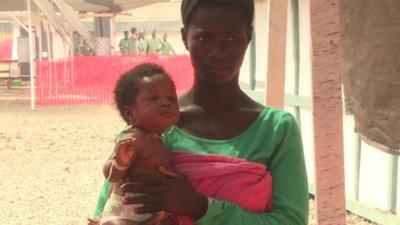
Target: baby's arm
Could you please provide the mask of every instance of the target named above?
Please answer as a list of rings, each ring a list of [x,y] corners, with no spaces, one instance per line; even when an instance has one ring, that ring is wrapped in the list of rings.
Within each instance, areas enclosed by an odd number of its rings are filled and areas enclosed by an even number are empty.
[[[135,134],[129,133],[124,137],[117,143],[113,153],[104,165],[103,170],[104,176],[111,182],[117,182],[122,180],[125,176],[128,169],[133,163],[136,157],[137,153],[137,148],[138,142]]]

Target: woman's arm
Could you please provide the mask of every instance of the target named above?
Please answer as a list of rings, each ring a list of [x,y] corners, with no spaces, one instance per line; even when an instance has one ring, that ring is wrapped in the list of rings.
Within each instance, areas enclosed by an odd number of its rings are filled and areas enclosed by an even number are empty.
[[[196,219],[200,218],[205,215],[208,207],[208,198],[195,190],[191,183],[186,178],[178,177],[180,178],[172,177],[168,174],[152,175],[130,174],[135,183],[126,183],[121,186],[121,190],[125,193],[142,193],[147,195],[131,197],[125,197],[126,204],[143,204],[143,206],[136,209],[138,214],[155,213],[163,210],[176,215],[184,215]]]
[[[205,215],[200,220],[196,221],[196,225],[221,225],[225,224],[236,225],[296,225],[307,225],[308,213],[308,197],[307,178],[301,138],[296,121],[289,113],[281,119],[280,126],[277,131],[279,139],[269,162],[268,167],[273,177],[273,190],[272,211],[267,213],[256,213],[247,211],[232,203],[220,200],[214,200],[212,205]]]

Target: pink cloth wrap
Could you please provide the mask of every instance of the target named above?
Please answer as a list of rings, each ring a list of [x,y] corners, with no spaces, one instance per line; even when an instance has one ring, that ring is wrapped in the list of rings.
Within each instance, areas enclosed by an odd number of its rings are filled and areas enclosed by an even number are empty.
[[[272,176],[267,170],[266,166],[262,164],[248,161],[243,159],[221,155],[209,154],[197,154],[181,152],[173,152],[173,166],[179,171],[185,174],[197,191],[198,191],[206,196],[221,200],[225,200],[234,203],[247,210],[257,212],[264,212],[271,211],[272,207]],[[194,224],[192,219],[191,221],[186,217],[179,216],[178,219],[183,224]]]

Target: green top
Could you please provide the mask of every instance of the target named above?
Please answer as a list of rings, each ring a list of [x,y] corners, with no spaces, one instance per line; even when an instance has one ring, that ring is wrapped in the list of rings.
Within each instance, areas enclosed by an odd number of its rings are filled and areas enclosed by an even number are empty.
[[[253,124],[238,136],[225,140],[211,140],[197,137],[189,134],[174,126],[165,136],[165,141],[170,149],[187,151],[199,154],[205,154],[209,153],[240,157],[248,160],[265,164],[273,176],[273,211],[266,213],[256,213],[244,210],[233,203],[221,200],[215,200],[205,216],[195,222],[198,225],[259,225],[307,225],[308,213],[308,201],[307,178],[301,138],[296,121],[289,113],[277,109],[265,108]]]
[[[103,211],[112,187],[112,183],[105,180],[103,183],[102,189],[100,193],[94,213],[92,218],[95,219],[99,219]]]
[[[137,47],[138,49],[138,53],[141,54],[146,54],[147,50],[147,40],[145,39],[138,39]]]
[[[308,199],[307,180],[301,138],[296,121],[289,113],[279,110],[266,107],[249,128],[239,135],[230,139],[224,140],[212,140],[200,138],[186,133],[177,127],[172,127],[170,131],[165,135],[165,142],[170,149],[183,150],[200,154],[212,153],[238,157],[265,164],[273,176],[273,211],[266,213],[255,213],[244,210],[232,203],[221,200],[215,200],[205,216],[196,222],[197,225],[288,225],[307,225],[308,213]],[[106,180],[95,211],[94,218],[98,218],[102,211],[110,188]]]
[[[128,38],[125,38],[121,39],[119,43],[119,47],[121,54],[127,54],[128,48]]]
[[[162,41],[161,43],[161,47],[159,48],[159,52],[163,55],[170,55],[171,53],[175,54],[175,53],[174,49],[173,49],[171,44],[167,41]]]
[[[159,49],[161,43],[161,39],[157,37],[155,38],[150,37],[150,38],[147,39],[147,53],[150,54],[156,54]]]
[[[127,54],[137,54],[137,49],[136,42],[137,42],[136,38],[131,36],[131,37],[128,38],[127,45]]]

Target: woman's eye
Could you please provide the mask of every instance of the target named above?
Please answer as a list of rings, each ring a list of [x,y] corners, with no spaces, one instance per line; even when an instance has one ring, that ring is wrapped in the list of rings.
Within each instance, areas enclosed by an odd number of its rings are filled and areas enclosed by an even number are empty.
[[[232,41],[238,40],[237,39],[237,37],[235,36],[229,36],[228,35],[227,40],[231,42]]]
[[[203,36],[199,36],[198,38],[197,36],[197,40],[198,40],[202,42],[206,41],[207,39],[207,38]]]

